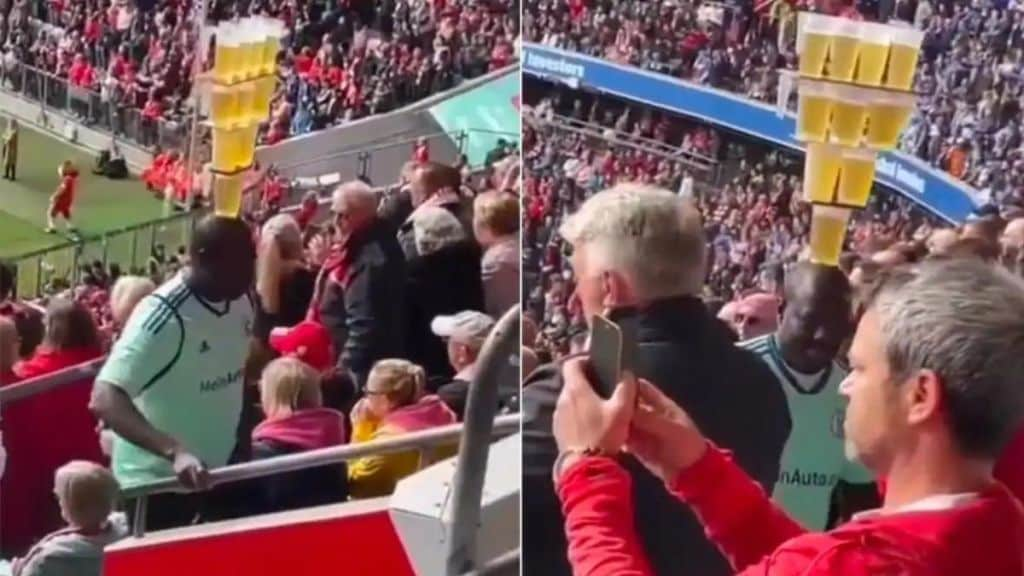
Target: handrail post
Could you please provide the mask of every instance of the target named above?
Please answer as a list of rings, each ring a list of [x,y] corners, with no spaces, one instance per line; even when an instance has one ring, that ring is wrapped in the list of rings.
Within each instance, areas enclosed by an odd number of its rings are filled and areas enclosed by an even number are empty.
[[[453,485],[453,498],[452,521],[446,560],[446,575],[451,576],[460,575],[474,568],[477,530],[480,519],[481,501],[494,417],[497,410],[500,380],[510,365],[509,358],[519,350],[519,309],[516,305],[501,317],[481,351],[477,371],[472,380],[468,394],[461,448],[458,454]]]
[[[145,528],[147,512],[147,495],[142,494],[134,502],[135,505],[134,516],[132,524],[132,536],[135,538],[142,538],[145,534]]]

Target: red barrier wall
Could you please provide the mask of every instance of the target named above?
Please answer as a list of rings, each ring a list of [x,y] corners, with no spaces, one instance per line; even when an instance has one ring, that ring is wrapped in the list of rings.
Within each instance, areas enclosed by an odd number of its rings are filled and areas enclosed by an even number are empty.
[[[93,380],[89,379],[2,406],[3,439],[8,455],[6,470],[0,484],[0,548],[5,556],[24,553],[32,543],[63,524],[53,492],[53,477],[56,469],[73,459],[84,459],[107,464],[100,450],[95,420],[87,408]]]
[[[367,511],[365,503],[345,504],[269,516],[255,521],[263,525],[245,529],[231,528],[240,525],[238,521],[156,533],[140,540],[129,540],[107,549],[103,576],[179,576],[186,575],[251,576],[294,576],[338,574],[357,576],[415,576],[409,561],[387,513],[385,500],[380,500]],[[359,512],[339,517],[337,513],[325,515],[323,511],[336,512],[353,508],[364,508]]]

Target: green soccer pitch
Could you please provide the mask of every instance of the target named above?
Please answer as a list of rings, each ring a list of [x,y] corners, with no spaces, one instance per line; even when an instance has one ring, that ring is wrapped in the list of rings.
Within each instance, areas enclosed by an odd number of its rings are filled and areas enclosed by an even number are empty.
[[[117,229],[158,219],[164,214],[164,204],[152,196],[138,179],[112,180],[91,173],[96,157],[84,150],[23,125],[20,126],[17,178],[15,182],[0,178],[0,259],[14,259],[20,255],[67,243],[70,239],[63,235],[63,224],[58,224],[59,234],[45,234],[46,214],[50,197],[59,182],[57,171],[59,164],[66,159],[72,160],[81,172],[73,212],[74,222],[83,238],[88,239]],[[5,121],[0,132],[7,129]]]

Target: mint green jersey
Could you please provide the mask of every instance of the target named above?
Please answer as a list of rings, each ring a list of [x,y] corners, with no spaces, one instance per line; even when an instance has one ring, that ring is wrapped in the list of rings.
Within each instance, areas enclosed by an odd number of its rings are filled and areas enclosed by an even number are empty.
[[[832,491],[839,479],[854,483],[865,483],[873,481],[871,474],[859,464],[845,459],[843,425],[845,415],[846,399],[839,394],[839,386],[848,372],[835,362],[818,374],[808,375],[800,373],[786,364],[782,358],[775,335],[767,335],[744,342],[739,345],[758,355],[772,370],[786,394],[792,425],[791,432],[783,452],[779,478],[773,490],[773,497],[787,512],[808,529],[823,530],[827,524]]]
[[[229,302],[213,303],[202,299],[188,288],[179,274],[142,300],[133,312],[97,378],[118,387],[129,396],[140,413],[156,428],[176,439],[210,468],[226,465],[236,444],[243,397],[243,368],[248,351],[253,319],[253,306],[248,296]],[[124,489],[173,475],[172,463],[118,437],[114,441],[112,460],[114,473]]]

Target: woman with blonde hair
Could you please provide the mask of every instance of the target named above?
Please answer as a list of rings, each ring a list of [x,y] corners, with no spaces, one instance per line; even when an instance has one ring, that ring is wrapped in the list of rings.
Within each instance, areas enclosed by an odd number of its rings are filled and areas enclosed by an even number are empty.
[[[340,445],[346,442],[345,418],[342,413],[322,406],[320,374],[304,362],[293,357],[282,357],[269,363],[263,371],[259,384],[261,403],[266,419],[253,430],[252,437],[252,459],[262,459]],[[266,513],[314,506],[346,500],[348,495],[346,466],[341,464],[325,466],[270,476],[253,482],[253,493],[247,506],[251,513]]]
[[[22,558],[14,561],[13,576],[100,576],[102,572],[103,551],[105,547],[127,535],[127,523],[122,515],[112,515],[118,499],[120,489],[114,476],[105,468],[93,462],[77,460],[64,465],[55,472],[54,490],[62,515],[68,526],[43,538]]]
[[[438,396],[425,394],[426,374],[422,368],[406,360],[386,359],[376,363],[368,376],[364,398],[357,403],[352,413],[354,443],[383,439],[455,423],[457,418]],[[419,451],[412,451],[366,457],[349,462],[349,483],[352,496],[357,498],[390,495],[398,481],[416,471],[421,464]],[[453,446],[433,450],[424,465],[454,453]]]

